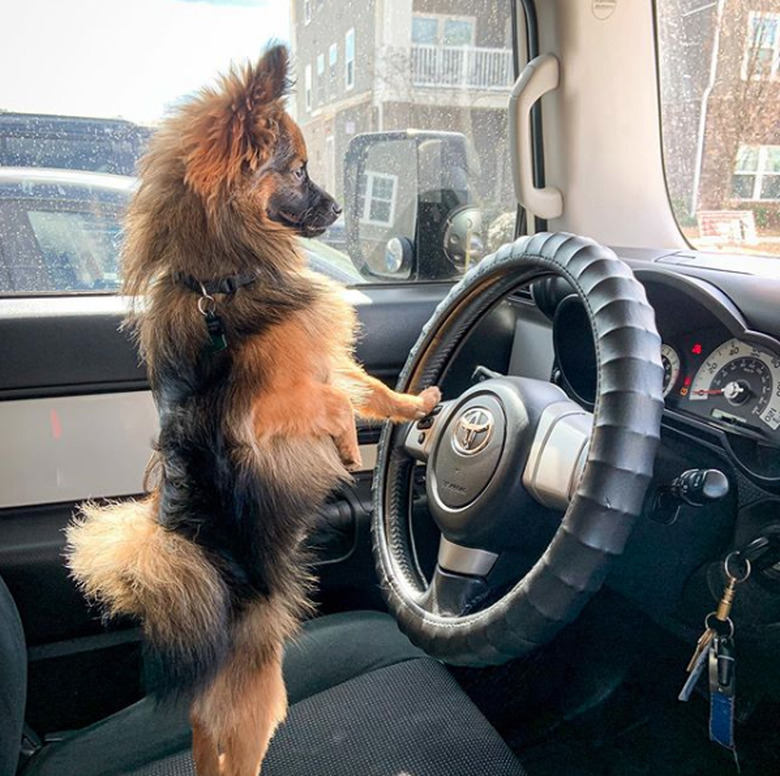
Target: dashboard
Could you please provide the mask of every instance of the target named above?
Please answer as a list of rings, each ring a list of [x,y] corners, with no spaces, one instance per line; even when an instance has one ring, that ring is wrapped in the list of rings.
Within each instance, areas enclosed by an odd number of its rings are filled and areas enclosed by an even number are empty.
[[[655,469],[643,510],[622,556],[614,562],[606,584],[687,643],[699,637],[703,618],[723,591],[722,561],[730,551],[766,536],[780,549],[780,308],[777,270],[770,281],[748,271],[660,267],[658,257],[626,256],[652,305],[662,343],[665,406]],[[496,372],[554,382],[587,411],[594,411],[597,393],[596,354],[586,311],[571,287],[559,277],[532,282],[496,307],[464,345],[445,391],[455,396],[471,384],[472,375],[480,366]],[[743,586],[732,616],[740,633],[740,646],[756,666],[774,662],[780,646],[780,564],[774,551],[755,566],[752,580]],[[657,499],[686,471],[716,469],[730,483],[726,496],[701,506],[683,505],[673,516],[659,513]],[[522,516],[527,526],[530,564],[558,526],[559,515]],[[771,683],[764,672],[759,679],[780,698],[780,671],[774,671]]]
[[[661,352],[664,374],[665,418],[695,429],[718,432],[737,463],[749,474],[761,481],[780,481],[780,342],[764,333],[752,331],[730,299],[709,283],[660,270],[638,270],[636,274],[644,284],[648,299],[656,313],[656,323],[663,343]],[[596,394],[595,351],[584,309],[576,296],[560,291],[552,316],[556,372],[553,377],[574,399],[587,408],[593,408]]]

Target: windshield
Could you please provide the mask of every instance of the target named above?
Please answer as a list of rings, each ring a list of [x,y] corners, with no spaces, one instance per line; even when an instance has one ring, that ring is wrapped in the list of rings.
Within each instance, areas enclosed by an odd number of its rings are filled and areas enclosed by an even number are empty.
[[[661,0],[657,3],[664,154],[668,189],[675,216],[684,235],[696,248],[755,254],[780,255],[780,6],[780,0]]]

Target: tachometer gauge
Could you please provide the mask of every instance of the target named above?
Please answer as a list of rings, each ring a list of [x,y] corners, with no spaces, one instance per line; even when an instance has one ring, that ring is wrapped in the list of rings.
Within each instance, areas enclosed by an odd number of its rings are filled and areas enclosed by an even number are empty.
[[[676,351],[669,345],[663,344],[661,349],[662,363],[664,371],[663,384],[663,397],[666,397],[676,384],[680,373],[680,358]]]
[[[722,345],[710,354],[695,375],[689,395],[690,401],[706,401],[710,406],[710,417],[737,425],[756,426],[758,420],[776,431],[780,424],[780,358],[762,347],[733,339]]]

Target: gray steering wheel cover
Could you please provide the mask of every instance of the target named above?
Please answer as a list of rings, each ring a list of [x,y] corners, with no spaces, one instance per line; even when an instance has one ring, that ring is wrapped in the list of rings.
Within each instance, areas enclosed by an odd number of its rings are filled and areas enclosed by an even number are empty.
[[[556,273],[568,280],[585,305],[594,335],[598,373],[598,384],[593,433],[586,464],[579,486],[551,543],[532,569],[501,599],[482,611],[455,618],[433,615],[416,603],[427,585],[416,561],[409,526],[410,479],[414,465],[402,448],[399,429],[386,424],[380,439],[374,487],[373,537],[377,570],[385,597],[402,630],[421,648],[448,663],[479,666],[500,663],[529,652],[548,641],[565,625],[574,619],[603,582],[610,560],[621,554],[641,508],[652,473],[660,432],[663,372],[654,312],[630,268],[610,250],[590,240],[563,233],[541,233],[503,246],[468,273],[438,306],[409,355],[398,382],[398,390],[416,392],[437,383],[455,351],[478,320],[513,289],[535,279]]]

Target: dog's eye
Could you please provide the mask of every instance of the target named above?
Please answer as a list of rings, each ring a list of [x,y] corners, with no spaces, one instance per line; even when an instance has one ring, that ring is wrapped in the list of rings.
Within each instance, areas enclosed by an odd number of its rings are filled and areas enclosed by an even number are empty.
[[[301,181],[305,179],[306,175],[306,170],[305,165],[293,170],[293,175],[297,181]]]

